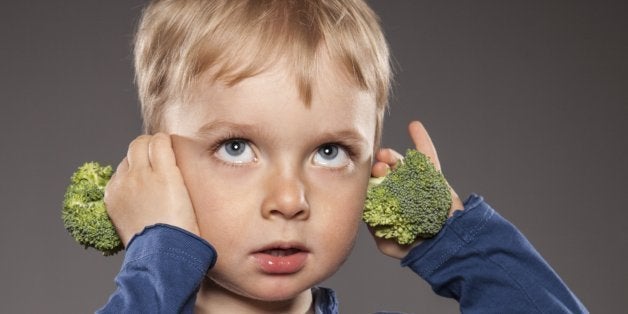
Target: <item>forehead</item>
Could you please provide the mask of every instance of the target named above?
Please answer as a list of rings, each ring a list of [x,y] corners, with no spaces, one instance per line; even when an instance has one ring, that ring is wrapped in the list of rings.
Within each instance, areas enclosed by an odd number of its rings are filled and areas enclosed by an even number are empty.
[[[219,120],[225,120],[232,123],[270,125],[276,126],[275,131],[303,132],[304,129],[327,131],[341,128],[351,128],[371,141],[374,136],[376,117],[375,95],[360,87],[346,76],[333,63],[326,60],[312,74],[312,100],[308,105],[299,93],[298,82],[290,68],[280,63],[270,67],[258,74],[240,81],[233,85],[213,79],[214,75],[210,72],[204,73],[190,89],[187,101],[176,106],[166,114],[166,124],[171,128],[176,125],[178,130],[190,133],[197,131],[203,125]]]

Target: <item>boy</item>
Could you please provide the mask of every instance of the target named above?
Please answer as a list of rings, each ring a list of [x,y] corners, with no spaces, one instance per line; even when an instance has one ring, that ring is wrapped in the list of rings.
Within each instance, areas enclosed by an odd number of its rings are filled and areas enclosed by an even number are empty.
[[[145,11],[136,37],[136,70],[146,134],[133,141],[108,186],[105,198],[108,211],[127,250],[123,266],[116,280],[118,288],[101,312],[302,313],[334,313],[338,311],[333,291],[315,286],[333,274],[348,256],[356,237],[369,176],[382,176],[402,158],[394,150],[378,150],[390,82],[388,50],[374,13],[361,1],[250,1],[162,0],[151,3]],[[586,311],[578,301],[518,232],[477,197],[471,197],[464,206],[452,189],[453,203],[448,224],[436,238],[407,247],[375,237],[379,249],[385,254],[400,259],[428,281],[438,293],[458,299],[463,310],[489,312]],[[417,149],[427,154],[439,166],[434,148],[422,124],[413,122],[408,129]],[[505,252],[486,260],[483,252]],[[513,240],[509,244],[496,243],[505,236]]]

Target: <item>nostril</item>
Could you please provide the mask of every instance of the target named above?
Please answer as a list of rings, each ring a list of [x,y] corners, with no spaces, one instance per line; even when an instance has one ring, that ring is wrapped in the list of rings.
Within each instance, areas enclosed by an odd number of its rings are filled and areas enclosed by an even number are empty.
[[[304,184],[299,175],[292,171],[284,175],[273,175],[269,180],[265,188],[266,193],[262,205],[263,216],[267,218],[276,216],[280,216],[286,219],[301,219],[309,217],[309,205],[306,196],[306,189]]]
[[[270,211],[271,215],[276,216],[281,216],[284,218],[289,219],[306,218],[309,216],[308,212],[310,211],[305,208],[302,207],[298,208],[293,208],[289,209],[285,208],[274,209]]]

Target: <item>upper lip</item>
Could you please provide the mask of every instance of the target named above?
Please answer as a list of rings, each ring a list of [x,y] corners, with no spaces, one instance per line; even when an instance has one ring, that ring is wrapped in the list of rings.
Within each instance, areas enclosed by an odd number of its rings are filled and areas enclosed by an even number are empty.
[[[256,253],[261,253],[265,251],[274,250],[290,250],[288,249],[296,250],[304,252],[308,252],[308,250],[305,245],[299,242],[295,241],[278,241],[276,242],[272,242],[269,244],[265,245],[258,249],[253,252]]]

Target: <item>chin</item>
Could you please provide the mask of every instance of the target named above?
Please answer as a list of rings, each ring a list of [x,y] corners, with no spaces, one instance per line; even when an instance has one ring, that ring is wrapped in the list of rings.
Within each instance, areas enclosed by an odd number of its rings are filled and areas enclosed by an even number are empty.
[[[296,298],[305,292],[310,290],[315,284],[325,279],[317,280],[319,281],[308,280],[304,280],[304,278],[294,277],[296,278],[287,278],[291,276],[280,276],[280,278],[270,278],[270,280],[263,280],[259,282],[259,285],[252,287],[248,294],[251,298],[262,301],[276,302],[279,301],[289,301]]]
[[[246,299],[261,302],[288,302],[298,297],[303,293],[310,290],[314,284],[306,284],[309,282],[300,278],[291,278],[289,276],[278,276],[278,278],[270,278],[263,280],[250,281],[245,284],[232,284],[220,281],[214,278],[210,278],[210,284],[212,290],[223,290],[223,292],[229,294],[233,297],[244,300]]]
[[[293,300],[299,296],[306,291],[308,291],[312,288],[308,287],[307,289],[299,291],[293,291],[277,289],[273,291],[269,291],[251,296],[255,300],[267,302],[283,302]]]

